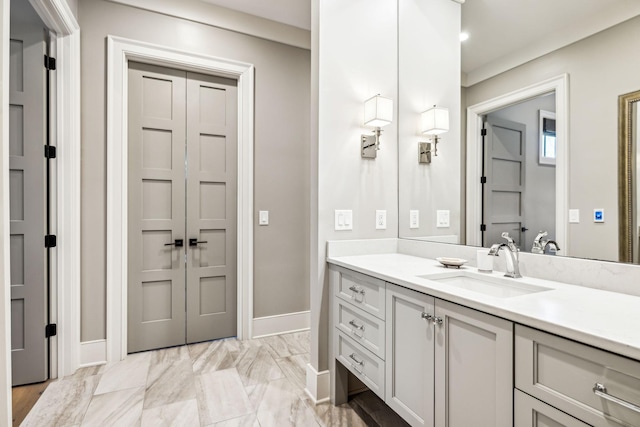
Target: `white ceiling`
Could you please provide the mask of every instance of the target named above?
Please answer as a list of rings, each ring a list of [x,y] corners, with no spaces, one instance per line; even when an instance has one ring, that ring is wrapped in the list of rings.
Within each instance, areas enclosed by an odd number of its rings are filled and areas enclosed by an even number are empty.
[[[202,0],[202,1],[223,7],[272,20],[308,30],[311,28],[311,0]]]
[[[462,30],[470,34],[470,38],[462,44],[462,61],[463,85],[469,86],[596,33],[640,14],[640,0],[467,0],[462,6]],[[311,0],[200,0],[205,2],[309,30],[311,18]]]

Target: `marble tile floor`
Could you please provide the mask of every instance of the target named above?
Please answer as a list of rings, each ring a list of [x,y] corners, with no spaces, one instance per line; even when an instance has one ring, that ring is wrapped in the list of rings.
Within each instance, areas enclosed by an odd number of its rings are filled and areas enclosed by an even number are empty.
[[[309,332],[300,332],[244,341],[228,339],[145,352],[130,355],[123,361],[106,365],[80,369],[76,374],[51,383],[21,425],[26,427],[147,426],[214,426],[218,427],[331,426],[403,425],[402,421],[374,395],[362,393],[347,404],[336,407],[328,403],[314,405],[304,392],[306,368],[309,358]]]

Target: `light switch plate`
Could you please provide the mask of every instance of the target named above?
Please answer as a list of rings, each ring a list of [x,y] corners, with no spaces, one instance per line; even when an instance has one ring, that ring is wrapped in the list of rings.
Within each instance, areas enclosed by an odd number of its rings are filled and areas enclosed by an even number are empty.
[[[340,231],[353,230],[352,217],[352,210],[335,210],[335,230]]]
[[[437,215],[437,228],[446,228],[450,227],[450,211],[448,210],[438,210],[436,211]]]
[[[409,228],[411,229],[415,229],[419,228],[419,211],[417,210],[410,210],[409,221]]]
[[[598,208],[599,209],[594,209],[593,220],[596,223],[604,223],[605,221],[604,213],[604,209]]]
[[[580,210],[578,209],[570,209],[569,212],[569,223],[579,223],[580,221]]]
[[[386,225],[386,217],[387,211],[385,210],[376,210],[375,223],[375,228],[379,230],[383,230],[387,228]]]
[[[269,211],[259,211],[259,225],[268,225],[269,223]]]

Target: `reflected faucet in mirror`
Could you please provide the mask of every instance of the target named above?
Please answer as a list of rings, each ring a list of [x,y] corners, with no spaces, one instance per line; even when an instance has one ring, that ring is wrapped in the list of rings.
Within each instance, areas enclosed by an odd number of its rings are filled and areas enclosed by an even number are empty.
[[[560,251],[558,244],[553,240],[546,240],[543,238],[548,235],[548,231],[540,231],[534,240],[531,252],[537,254],[544,254],[547,248],[551,249],[555,252]]]
[[[510,237],[508,232],[503,232],[501,236],[508,241],[504,243],[493,244],[490,248],[488,255],[493,256],[499,256],[500,249],[503,249],[508,255],[506,266],[507,271],[505,274],[506,277],[517,278],[521,278],[522,276],[519,271],[519,251],[515,244],[515,241]]]

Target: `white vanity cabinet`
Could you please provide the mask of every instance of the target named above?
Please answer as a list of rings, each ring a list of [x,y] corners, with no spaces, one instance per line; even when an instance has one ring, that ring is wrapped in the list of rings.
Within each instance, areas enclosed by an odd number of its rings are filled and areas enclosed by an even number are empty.
[[[640,426],[640,362],[615,354],[524,326],[516,325],[515,352],[515,368],[516,387],[523,392],[582,421],[587,425],[612,427],[623,426]],[[535,426],[529,409],[516,406],[516,427]],[[580,425],[581,424],[559,422],[551,425],[565,426]]]
[[[386,361],[386,403],[413,426],[484,426],[507,427],[512,425],[513,403],[513,326],[511,322],[414,291],[388,283],[386,316],[387,338]]]

